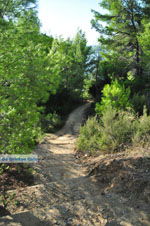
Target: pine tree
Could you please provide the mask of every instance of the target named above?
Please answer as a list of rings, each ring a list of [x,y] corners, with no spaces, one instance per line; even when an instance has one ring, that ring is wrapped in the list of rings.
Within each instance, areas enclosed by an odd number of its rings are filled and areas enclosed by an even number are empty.
[[[141,76],[143,72],[141,61],[142,54],[143,54],[141,46],[138,39],[139,34],[143,32],[144,28],[143,25],[142,20],[149,17],[148,9],[150,9],[149,1],[145,0],[101,0],[100,6],[107,12],[104,14],[94,11],[93,12],[95,17],[96,18],[92,20],[93,28],[94,26],[101,36],[99,39],[100,42],[107,51],[107,55],[112,57],[116,55],[118,60],[125,61],[127,66],[127,70],[125,74],[130,70],[135,70],[135,74],[138,76]]]

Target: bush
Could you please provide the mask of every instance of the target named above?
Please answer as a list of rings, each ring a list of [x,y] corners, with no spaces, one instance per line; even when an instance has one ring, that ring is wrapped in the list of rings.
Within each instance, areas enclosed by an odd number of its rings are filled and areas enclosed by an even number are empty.
[[[39,114],[38,109],[35,105],[31,104],[27,104],[23,106],[23,103],[19,102],[17,106],[14,105],[14,108],[11,108],[11,106],[5,106],[5,113],[4,111],[2,115],[0,111],[1,124],[0,128],[0,132],[2,139],[0,139],[0,146],[1,148],[0,153],[3,154],[27,154],[31,153],[32,149],[34,148],[35,142],[41,135],[41,130],[39,126],[39,118],[40,118]]]
[[[62,121],[59,115],[55,112],[54,113],[50,113],[46,115],[44,115],[41,121],[42,121],[43,130],[47,132],[55,132],[55,130],[61,127],[62,123]]]
[[[150,142],[150,116],[147,115],[147,112],[145,107],[143,113],[143,114],[136,122],[136,128],[132,141],[133,141],[133,145],[136,146],[141,145],[139,146],[144,146],[146,144]]]
[[[100,129],[99,124],[96,118],[97,117],[91,117],[93,118],[89,118],[84,126],[80,128],[80,136],[78,137],[76,145],[77,145],[77,149],[86,153],[92,154],[96,152],[95,151],[99,150],[99,145],[100,133]]]
[[[111,107],[109,107],[103,114],[101,118],[101,124],[102,130],[101,128],[102,133],[101,135],[100,144],[101,150],[112,152],[119,151],[120,149],[124,149],[127,146],[131,144],[132,138],[134,132],[134,128],[132,125],[135,118],[134,114],[132,112],[126,111],[118,111],[114,109]]]
[[[109,106],[118,110],[124,110],[130,107],[131,107],[131,105],[129,101],[130,91],[130,89],[129,88],[125,88],[125,86],[117,81],[116,79],[112,84],[108,84],[104,86],[103,91],[102,90],[103,95],[102,99],[100,103],[97,103],[96,107],[96,111],[99,116],[100,114],[101,116],[102,112],[107,111],[107,109]]]
[[[95,117],[88,120],[86,124],[80,129],[80,133],[79,137],[77,141],[77,148],[78,150],[92,154],[103,152],[111,153],[125,150],[128,147],[134,145],[134,146],[138,144],[143,145],[147,144],[150,140],[150,117],[145,112],[141,117],[137,118],[133,112],[129,111],[118,111],[109,106],[102,115],[100,120],[98,121]]]

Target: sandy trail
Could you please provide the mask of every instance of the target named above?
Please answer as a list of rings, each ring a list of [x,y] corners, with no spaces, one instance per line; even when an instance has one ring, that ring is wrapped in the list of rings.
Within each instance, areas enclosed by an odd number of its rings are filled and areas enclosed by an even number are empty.
[[[41,161],[33,167],[36,170],[35,177],[37,185],[25,188],[18,192],[18,198],[26,200],[26,205],[24,209],[20,209],[20,212],[13,213],[12,216],[7,216],[0,219],[0,225],[19,226],[21,225],[26,226],[42,225],[79,226],[91,226],[95,225],[100,226],[100,225],[115,226],[120,225],[129,226],[133,225],[138,226],[149,225],[142,221],[142,213],[137,212],[133,212],[132,208],[124,205],[124,200],[115,195],[107,197],[100,193],[100,190],[95,181],[87,176],[86,168],[82,166],[75,157],[74,152],[76,137],[76,135],[84,119],[84,111],[91,105],[88,102],[71,113],[64,127],[56,134],[47,134],[43,143],[38,145],[36,151]]]

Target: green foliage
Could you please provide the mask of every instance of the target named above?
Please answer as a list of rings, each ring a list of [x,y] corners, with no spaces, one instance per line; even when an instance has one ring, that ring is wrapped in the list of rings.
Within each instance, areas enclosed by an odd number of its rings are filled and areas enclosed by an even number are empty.
[[[125,88],[125,86],[117,81],[116,79],[115,81],[110,84],[105,85],[102,92],[103,96],[101,100],[101,102],[96,104],[96,110],[97,114],[103,114],[110,106],[115,109],[119,110],[120,109],[124,109],[124,110],[130,107],[131,107],[131,105],[129,101],[130,91],[130,89],[129,88]]]
[[[145,107],[143,113],[143,114],[138,120],[136,123],[136,130],[132,140],[133,140],[133,144],[136,146],[141,145],[149,144],[150,140],[150,116],[147,115],[147,111]]]
[[[80,135],[77,142],[77,146],[78,150],[92,154],[95,154],[96,152],[100,153],[107,152],[109,153],[117,151],[124,148],[128,145],[131,144],[131,139],[134,132],[134,128],[132,128],[132,123],[134,119],[134,115],[130,112],[118,111],[114,109],[110,106],[103,114],[100,120],[99,121],[95,118],[91,118],[81,129],[80,131]]]
[[[80,131],[80,135],[78,139],[77,140],[77,149],[83,152],[91,154],[95,153],[95,151],[99,150],[99,141],[100,131],[99,124],[96,118],[97,117],[91,117],[93,118],[89,118],[86,123],[83,127],[81,127]]]
[[[40,24],[35,7],[36,0],[12,0],[8,1],[7,8],[4,3],[0,2],[0,57],[0,112],[0,153],[7,153],[11,154],[24,153],[30,153],[33,149],[36,140],[38,140],[42,133],[41,124],[41,115],[45,115],[44,108],[46,104],[45,103],[49,100],[49,96],[54,95],[65,88],[67,91],[72,92],[72,96],[79,97],[82,93],[83,84],[86,66],[86,62],[88,57],[90,48],[86,44],[86,39],[84,34],[80,30],[73,40],[54,39],[40,33]],[[53,107],[44,120],[46,124],[47,121],[47,130],[51,130],[60,125],[61,121],[60,117]],[[66,106],[66,98],[64,107]],[[61,103],[59,108],[62,108]],[[70,107],[72,103],[70,100]],[[59,98],[62,98],[60,94]]]
[[[150,64],[149,41],[150,27],[149,23],[150,15],[149,13],[150,7],[149,1],[145,0],[128,0],[124,1],[116,0],[101,0],[99,5],[105,10],[103,11],[93,11],[94,15],[92,22],[93,27],[101,34],[99,39],[101,50],[101,69],[99,73],[98,77],[107,80],[108,76],[112,80],[116,79],[121,81],[122,80],[128,83],[129,73],[132,74],[132,81],[130,82],[131,94],[137,93],[140,95],[145,95],[145,90],[150,89],[149,85],[150,83],[149,76],[150,78]],[[150,104],[146,105],[150,108]]]
[[[41,120],[43,128],[44,131],[49,132],[55,132],[55,130],[60,128],[62,125],[62,121],[59,115],[55,112],[54,113],[50,113],[46,115],[43,115],[42,119]]]
[[[50,93],[54,93],[58,87],[59,81],[59,66],[56,67],[56,58],[50,53],[49,55],[45,50],[45,40],[47,41],[44,36],[40,35],[39,22],[36,15],[36,11],[31,9],[24,9],[19,15],[18,19],[13,22],[11,21],[7,21],[7,26],[3,27],[0,27],[1,32],[0,41],[1,46],[0,53],[1,56],[0,61],[0,107],[1,105],[0,114],[0,153],[30,153],[32,150],[36,140],[41,134],[41,130],[39,122],[42,108],[38,107],[37,103],[46,101]]]
[[[143,22],[144,28],[144,32],[140,34],[138,38],[139,38],[139,41],[141,45],[143,52],[144,50],[144,55],[147,61],[150,59],[150,42],[149,44],[150,36],[150,22],[146,20],[144,21]]]
[[[90,50],[91,48],[87,46],[87,42],[84,33],[81,32],[83,31],[78,31],[78,32],[73,40],[68,39],[68,40],[59,39],[54,41],[52,49],[53,55],[57,55],[57,59],[56,64],[61,68],[60,71],[61,82],[59,88],[62,89],[66,89],[74,95],[78,98],[83,95],[82,94],[83,86],[85,77],[86,77],[87,62],[90,54]]]
[[[126,146],[131,144],[131,138],[134,132],[134,127],[132,127],[132,123],[134,119],[134,115],[130,112],[121,111],[117,111],[114,109],[110,107],[104,112],[103,113],[101,120],[102,124],[102,132],[100,142],[100,146],[102,150],[112,152],[123,150]]]
[[[100,41],[104,48],[111,51],[109,51],[111,56],[112,53],[116,53],[128,60],[128,62],[133,63],[136,59],[138,64],[138,61],[137,54],[141,55],[141,51],[139,47],[138,38],[139,32],[143,32],[143,27],[142,20],[149,17],[149,15],[145,9],[149,9],[149,4],[144,0],[140,1],[136,0],[129,0],[125,1],[115,0],[101,0],[100,6],[104,9],[106,13],[102,14],[99,12],[93,10],[94,16],[96,17],[92,21],[93,26],[97,31],[101,33]]]
[[[94,80],[89,78],[85,79],[84,78],[83,91],[83,98],[86,99],[90,99],[91,97],[90,93],[89,92],[90,87],[94,84]]]
[[[6,20],[10,20],[14,19],[13,20],[19,17],[22,13],[22,12],[27,11],[28,8],[33,9],[35,8],[36,4],[36,0],[8,0],[7,2],[5,1],[0,1],[0,17],[3,21],[3,23],[6,18],[8,19]]]
[[[100,119],[93,118],[89,119],[85,125],[81,128],[79,137],[77,143],[77,149],[82,152],[92,154],[111,153],[124,150],[130,146],[145,145],[149,143],[150,139],[150,117],[145,112],[141,117],[137,118],[133,112],[127,111],[116,110],[111,107],[109,107],[102,115]]]

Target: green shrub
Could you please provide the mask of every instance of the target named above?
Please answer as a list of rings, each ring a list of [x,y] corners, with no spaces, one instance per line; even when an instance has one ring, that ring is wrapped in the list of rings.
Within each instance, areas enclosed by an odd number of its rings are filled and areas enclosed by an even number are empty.
[[[109,106],[105,112],[102,116],[100,120],[98,121],[95,117],[88,120],[86,124],[80,129],[80,135],[77,142],[77,146],[78,150],[92,154],[98,152],[96,151],[109,152],[113,152],[118,151],[121,149],[119,148],[124,149],[127,145],[131,145],[132,139],[134,132],[135,129],[133,125],[133,121],[135,120],[135,116],[132,112],[118,111]]]
[[[133,145],[136,146],[140,145],[144,146],[146,144],[150,142],[150,116],[147,115],[147,112],[145,107],[143,113],[143,114],[135,123],[136,130],[135,131],[132,141],[133,141]]]
[[[113,84],[108,84],[104,86],[102,93],[103,93],[103,98],[102,96],[101,102],[96,104],[96,111],[98,115],[100,115],[105,111],[107,111],[107,109],[109,106],[118,110],[124,110],[130,107],[131,107],[131,105],[129,101],[130,91],[130,89],[129,88],[125,88],[125,86],[117,81],[118,80],[116,80],[111,83]]]
[[[38,109],[35,105],[27,104],[23,106],[23,103],[18,103],[18,105],[13,108],[6,106],[5,107],[6,112],[5,110],[2,115],[0,111],[0,113],[1,121],[0,132],[2,139],[0,139],[0,146],[1,148],[0,153],[3,154],[26,154],[31,153],[32,149],[33,149],[35,144],[35,140],[41,136],[41,130],[38,124],[39,124],[39,114]]]
[[[124,150],[130,146],[143,146],[149,144],[150,140],[150,116],[148,116],[145,109],[142,116],[136,117],[134,113],[130,111],[118,111],[109,106],[102,115],[99,121],[95,117],[88,120],[86,124],[80,129],[80,134],[77,143],[77,148],[78,150],[92,154],[105,152],[110,153]]]
[[[99,124],[96,118],[97,117],[91,117],[93,118],[89,118],[84,126],[80,128],[80,135],[77,140],[77,149],[80,151],[91,154],[95,153],[95,151],[99,150],[99,145],[100,133],[100,129]]]
[[[127,146],[130,145],[132,141],[132,137],[134,132],[133,122],[135,118],[134,114],[132,112],[126,111],[118,111],[112,108],[113,107],[108,107],[103,114],[101,118],[101,130],[102,132],[100,142],[100,149],[106,151],[111,152],[120,151],[118,150],[123,149]]]
[[[44,117],[42,119],[42,123],[43,129],[47,132],[55,132],[55,130],[59,128],[60,126],[61,128],[62,122],[62,121],[59,115],[55,112],[54,113],[50,113],[45,116],[44,114]]]

